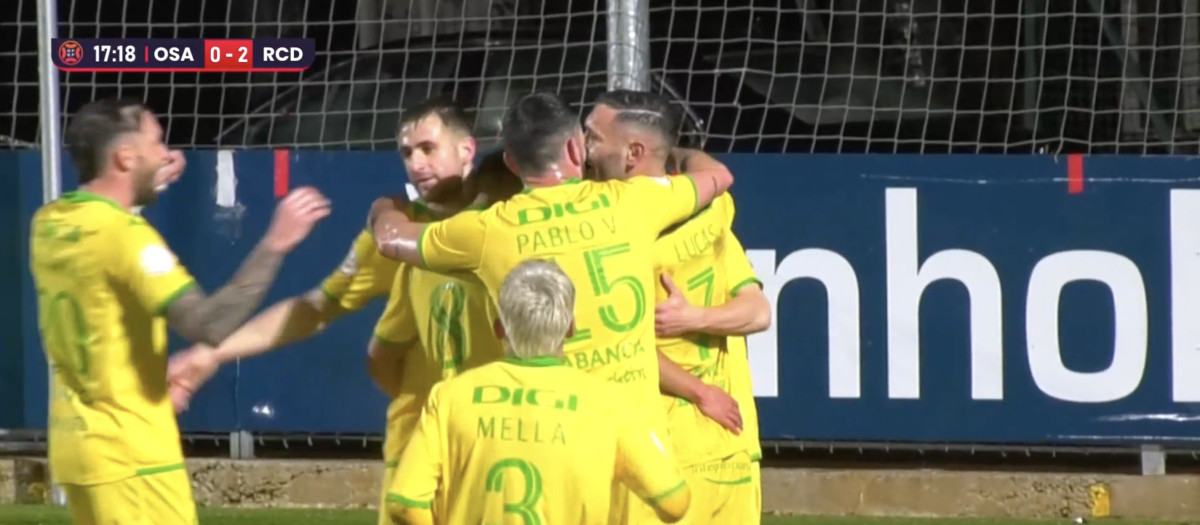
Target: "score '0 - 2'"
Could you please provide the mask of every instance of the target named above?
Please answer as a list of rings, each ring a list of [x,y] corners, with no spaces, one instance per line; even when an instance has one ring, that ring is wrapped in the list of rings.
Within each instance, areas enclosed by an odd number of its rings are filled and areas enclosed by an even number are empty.
[[[214,62],[221,62],[221,48],[216,46],[209,48],[209,61]],[[245,56],[251,52],[244,46],[238,46],[238,61],[243,63],[248,62]],[[228,59],[233,59],[233,53],[227,53],[223,55]]]

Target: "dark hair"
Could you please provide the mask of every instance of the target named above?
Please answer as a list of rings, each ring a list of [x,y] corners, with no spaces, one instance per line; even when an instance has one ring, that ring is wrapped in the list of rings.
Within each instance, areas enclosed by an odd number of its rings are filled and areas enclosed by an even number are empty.
[[[138,101],[126,99],[104,99],[89,103],[78,110],[65,131],[64,142],[77,168],[79,183],[86,184],[95,179],[104,168],[111,147],[122,135],[139,132],[142,126],[142,117],[150,110]]]
[[[523,181],[508,169],[503,159],[503,150],[497,150],[484,155],[477,166],[465,180],[465,189],[467,193],[469,202],[475,202],[481,193],[487,196],[487,205],[505,200],[518,193],[523,189]]]
[[[400,129],[433,115],[437,115],[445,126],[465,135],[472,135],[472,123],[462,106],[447,96],[441,95],[436,95],[404,110],[399,124]]]
[[[678,142],[680,123],[679,110],[671,104],[668,98],[658,93],[628,90],[616,90],[603,93],[597,99],[596,104],[610,107],[617,111],[616,120],[623,123],[633,123],[659,134],[667,147],[673,146]]]
[[[574,131],[581,129],[577,112],[571,110],[565,101],[555,93],[540,92],[523,96],[510,107],[504,118],[501,136],[504,149],[516,165],[519,172],[542,172],[558,160],[562,146]]]

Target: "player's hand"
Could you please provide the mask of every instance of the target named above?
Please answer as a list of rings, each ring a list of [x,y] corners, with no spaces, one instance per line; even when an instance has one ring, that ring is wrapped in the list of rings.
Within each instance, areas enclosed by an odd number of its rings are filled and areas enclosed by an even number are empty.
[[[683,293],[673,282],[668,275],[663,273],[660,280],[669,294],[665,301],[655,306],[655,327],[657,336],[670,337],[697,331],[703,314],[703,310],[694,306],[689,303]]]
[[[373,202],[368,214],[367,223],[368,230],[374,231],[375,224],[380,217],[389,213],[402,213],[409,203],[407,197],[395,196],[385,196],[378,198]]]
[[[171,150],[168,154],[167,163],[156,172],[154,179],[154,183],[156,191],[164,191],[166,187],[175,182],[181,177],[186,167],[186,160],[181,150]]]
[[[696,404],[702,413],[736,435],[740,435],[743,427],[743,423],[738,404],[729,394],[720,388],[712,385],[706,385],[699,393]]]
[[[330,214],[330,201],[313,187],[303,187],[292,191],[277,206],[274,217],[264,239],[270,249],[281,253],[290,251],[308,236],[316,223]]]
[[[192,395],[218,370],[220,363],[212,348],[202,345],[197,345],[172,356],[169,361],[167,375],[168,395],[176,412],[180,413],[188,409]]]

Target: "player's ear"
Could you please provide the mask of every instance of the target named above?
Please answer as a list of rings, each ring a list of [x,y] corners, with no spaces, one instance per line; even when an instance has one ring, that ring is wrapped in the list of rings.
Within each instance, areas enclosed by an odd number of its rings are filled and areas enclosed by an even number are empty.
[[[634,141],[630,143],[626,150],[626,156],[625,160],[626,166],[636,166],[646,153],[646,148],[643,143]]]
[[[573,318],[568,327],[566,335],[566,339],[569,339],[575,336],[575,322]]]
[[[513,173],[519,175],[519,171],[517,166],[515,162],[507,151],[503,151],[503,161],[505,166]]]
[[[586,157],[581,133],[567,139],[565,146],[567,156],[572,165],[582,167],[586,161]]]
[[[135,168],[137,160],[137,154],[131,142],[127,140],[119,140],[113,147],[110,159],[115,169],[121,171],[130,171]]]
[[[506,337],[506,333],[504,328],[500,320],[496,319],[493,324],[494,333],[499,340],[503,341]]]
[[[458,141],[458,153],[465,164],[469,165],[473,163],[476,152],[476,141],[472,136],[467,135]]]

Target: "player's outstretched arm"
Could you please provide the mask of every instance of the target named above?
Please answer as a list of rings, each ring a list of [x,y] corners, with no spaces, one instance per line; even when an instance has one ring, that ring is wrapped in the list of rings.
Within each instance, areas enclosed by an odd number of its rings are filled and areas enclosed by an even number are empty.
[[[709,205],[714,199],[727,191],[733,184],[734,178],[729,169],[723,164],[703,151],[684,148],[673,148],[672,153],[675,164],[684,176],[690,177],[695,185],[697,202],[696,209],[701,209]]]
[[[329,201],[314,188],[302,188],[292,192],[279,205],[268,231],[227,284],[211,296],[207,296],[197,287],[192,287],[167,307],[166,315],[172,328],[187,339],[217,347],[256,310],[277,275],[284,257],[310,233],[315,223],[327,216],[330,211]]]
[[[738,404],[731,395],[718,387],[706,384],[685,370],[659,350],[658,354],[660,390],[666,394],[688,400],[694,404],[708,417],[735,434],[740,434],[743,424]]]

